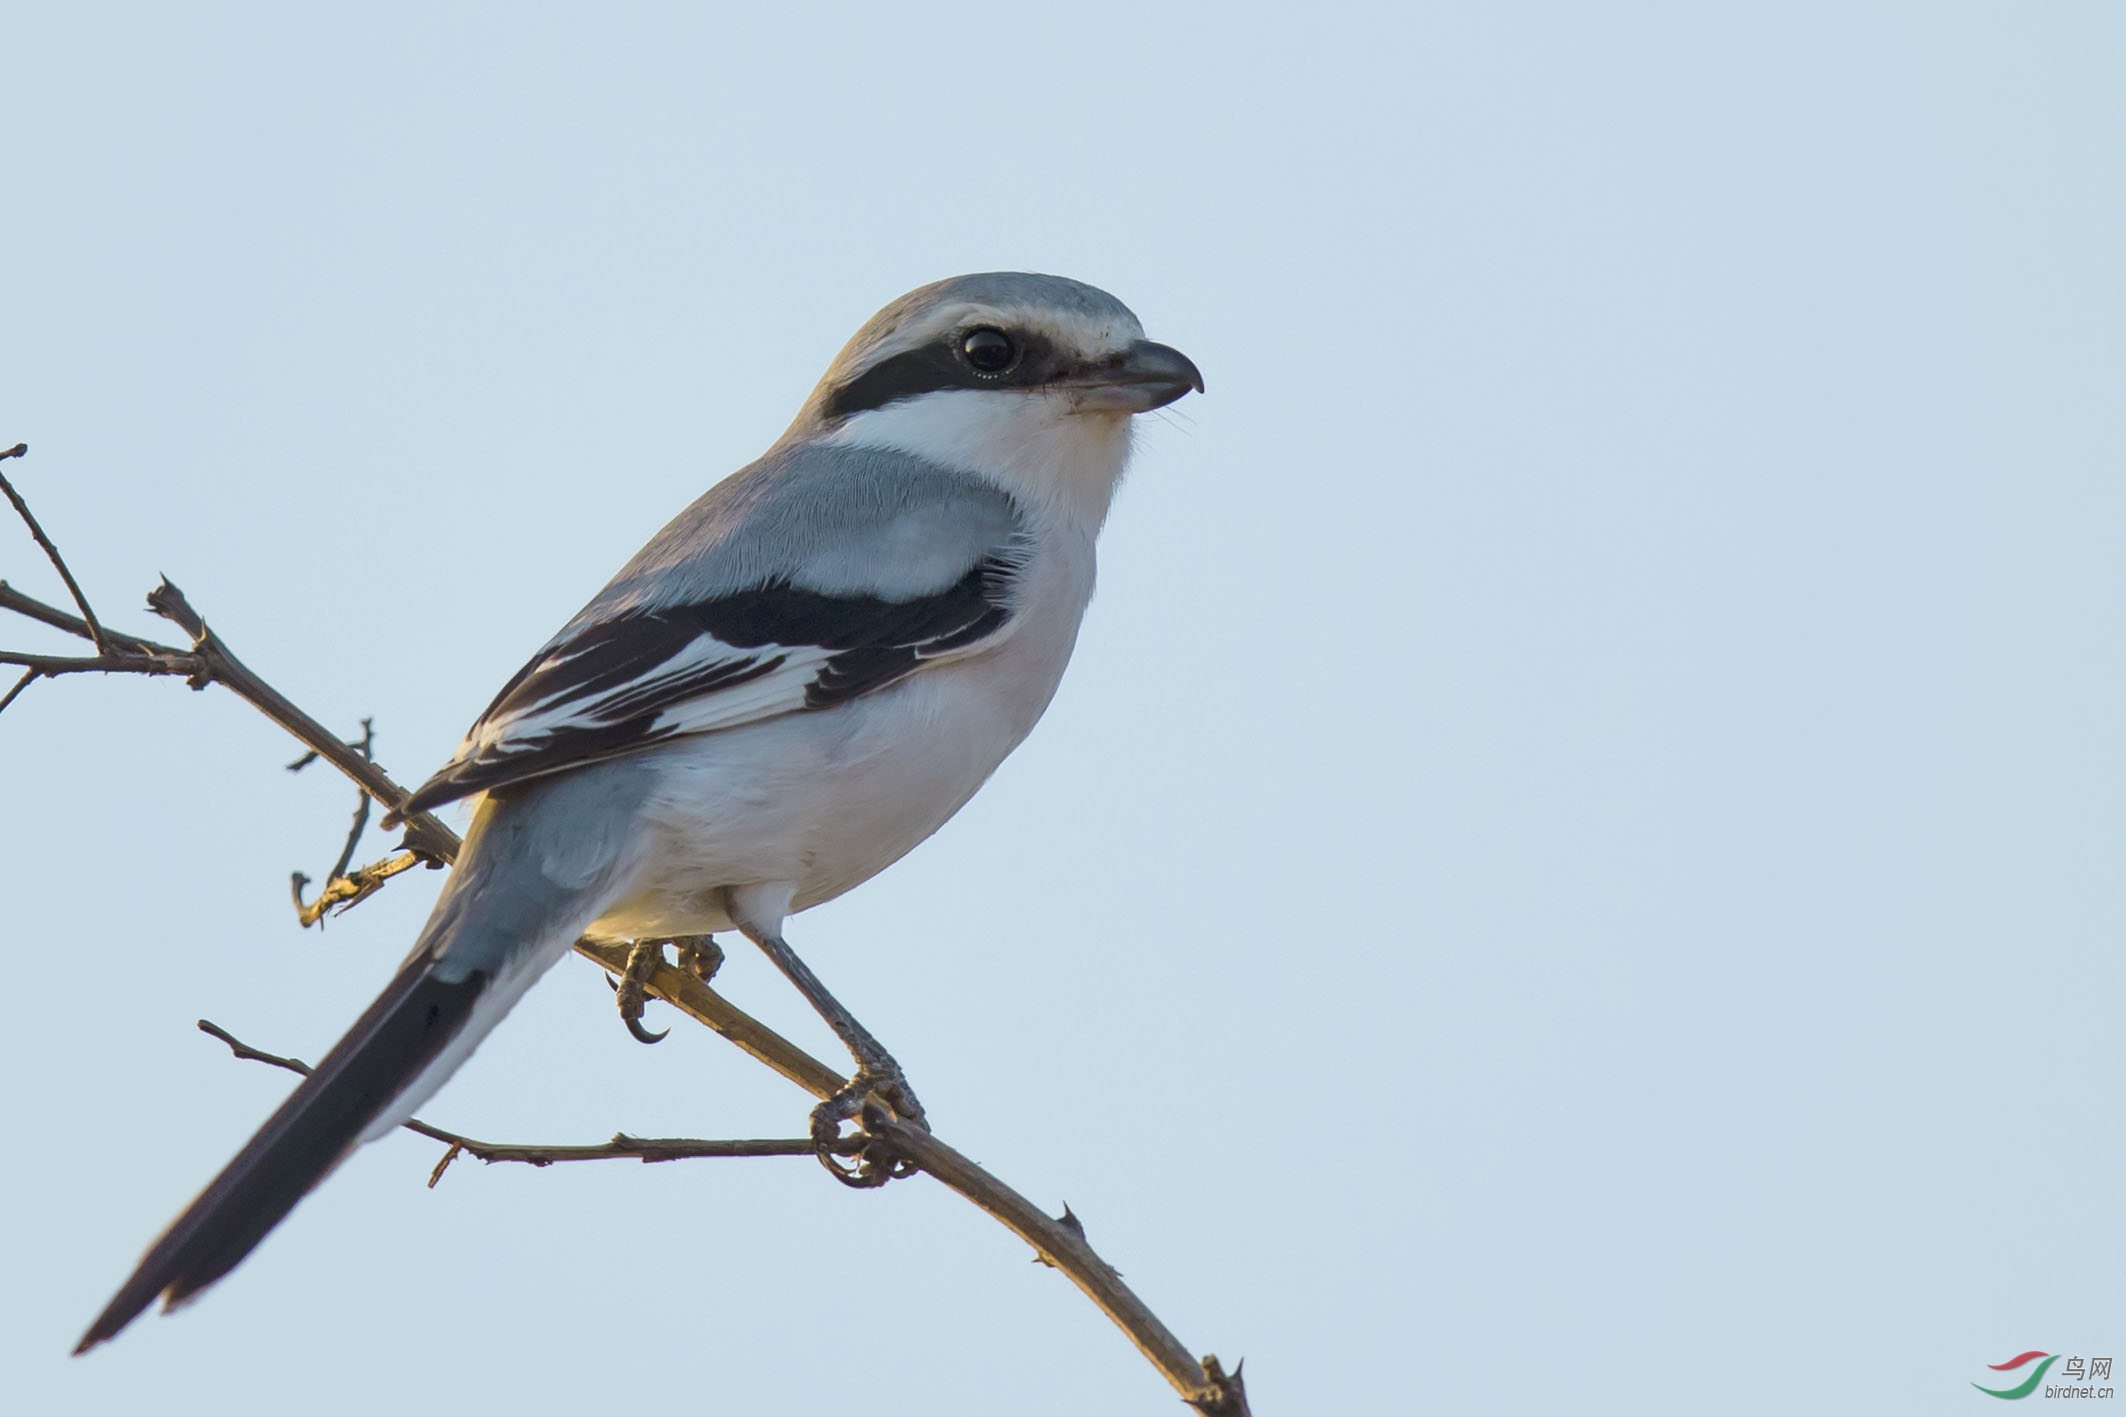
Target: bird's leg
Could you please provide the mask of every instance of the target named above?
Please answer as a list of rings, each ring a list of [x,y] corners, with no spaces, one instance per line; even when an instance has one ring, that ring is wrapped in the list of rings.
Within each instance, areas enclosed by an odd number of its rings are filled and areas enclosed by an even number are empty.
[[[905,1163],[886,1153],[864,1152],[858,1167],[848,1168],[837,1160],[842,1124],[853,1120],[862,1124],[868,1106],[883,1105],[894,1118],[928,1129],[924,1113],[898,1064],[877,1040],[837,1001],[776,930],[757,929],[742,919],[736,924],[788,978],[851,1052],[858,1070],[847,1084],[815,1109],[811,1118],[812,1138],[824,1163],[842,1180],[854,1186],[877,1186],[896,1175],[908,1174]]]
[[[823,1107],[840,1111],[840,1120],[856,1116],[864,1091],[876,1091],[901,1119],[921,1125],[925,1116],[896,1061],[866,1028],[837,1001],[779,934],[765,932],[751,937],[787,977],[847,1047],[858,1066],[857,1079]]]
[[[627,1030],[638,1042],[649,1044],[661,1042],[670,1031],[651,1032],[641,1023],[647,1000],[647,981],[663,961],[664,940],[639,940],[632,943],[621,979],[614,985],[617,1006]]]

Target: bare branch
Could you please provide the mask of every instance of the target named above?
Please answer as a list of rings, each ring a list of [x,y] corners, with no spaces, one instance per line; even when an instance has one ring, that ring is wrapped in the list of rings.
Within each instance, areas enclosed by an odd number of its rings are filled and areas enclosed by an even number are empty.
[[[343,743],[251,672],[208,627],[175,586],[165,580],[149,598],[150,608],[179,624],[196,641],[193,652],[96,626],[105,651],[93,656],[62,656],[0,651],[0,664],[19,666],[27,671],[0,707],[20,694],[33,679],[83,673],[117,673],[184,678],[195,690],[219,681],[311,748],[293,767],[324,757],[343,771],[366,795],[391,807],[404,800],[406,792],[370,761],[369,721],[362,743]],[[346,849],[324,893],[304,911],[306,926],[331,907],[351,905],[412,864],[447,862],[455,852],[457,837],[430,814],[423,813],[407,820],[406,846],[415,859],[393,858],[345,875],[353,847]],[[83,639],[93,638],[87,621],[23,593],[0,580],[0,608]],[[366,797],[356,816],[366,825]]]
[[[92,639],[87,622],[65,610],[49,605],[14,588],[0,579],[0,610],[10,611],[83,639]],[[106,628],[104,632],[106,643],[118,650],[144,655],[181,656],[183,651]]]
[[[291,874],[291,887],[301,926],[307,928],[322,921],[327,908],[325,897],[343,882],[348,881],[347,871],[368,822],[371,798],[367,790],[358,788],[353,820],[340,852],[327,877],[327,888],[318,901],[306,905],[301,894],[310,881],[300,870]],[[374,762],[374,739],[373,718],[366,717],[361,720],[363,733],[360,741],[346,745],[368,762]],[[374,877],[366,889],[353,882],[335,898],[346,909],[381,885],[386,876]],[[310,751],[288,766],[291,772],[299,771],[319,756]]]
[[[38,679],[88,672],[193,676],[203,668],[197,657],[175,648],[110,630],[26,594],[0,580],[0,609],[91,642],[101,635],[101,651],[97,655],[72,657],[0,651],[0,663],[23,667],[25,672],[0,703],[1,712]]]
[[[370,799],[366,792],[360,792],[350,829],[341,851],[328,875],[328,881],[342,877],[348,869],[368,820]],[[352,745],[365,761],[374,763],[374,741],[373,718],[366,717],[361,720],[363,732],[359,744]]]
[[[195,656],[174,652],[168,657],[119,652],[89,656],[59,656],[0,651],[0,663],[25,667],[38,677],[56,677],[79,673],[129,673],[156,676],[186,675],[194,676],[204,672],[203,661]]]
[[[11,611],[84,639],[90,638],[87,623],[71,613],[48,605],[15,589],[4,580],[0,580],[0,608]]]
[[[4,697],[0,697],[0,714],[4,712],[33,682],[42,677],[35,668],[26,670]]]
[[[148,595],[148,608],[185,630],[203,667],[187,681],[196,689],[214,682],[223,684],[355,781],[389,811],[397,812],[410,794],[245,666],[208,626],[175,585],[165,579]],[[454,855],[457,836],[430,813],[420,812],[404,818],[406,849],[441,862]]]
[[[99,651],[107,652],[109,648],[103,630],[88,601],[56,546],[44,531],[12,484],[4,475],[0,473],[0,488],[60,576],[80,612],[91,640]],[[0,453],[0,460],[24,457],[28,451],[25,443],[19,443]]]
[[[511,1162],[543,1167],[564,1162],[621,1159],[632,1159],[647,1163],[702,1158],[785,1156],[811,1156],[815,1150],[809,1138],[713,1140],[674,1138],[637,1138],[618,1132],[608,1143],[592,1145],[534,1145],[485,1143],[413,1118],[401,1124],[407,1130],[447,1145],[449,1149],[433,1171],[427,1185],[432,1188],[458,1154],[468,1154],[486,1163]],[[237,1059],[264,1063],[306,1077],[313,1070],[299,1059],[272,1054],[250,1046],[209,1020],[198,1020],[197,1029],[223,1042]]]

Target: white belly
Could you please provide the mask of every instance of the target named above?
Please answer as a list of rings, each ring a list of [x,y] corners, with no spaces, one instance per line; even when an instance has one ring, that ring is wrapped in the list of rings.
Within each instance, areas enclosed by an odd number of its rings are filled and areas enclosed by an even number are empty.
[[[643,755],[655,761],[657,784],[642,812],[641,864],[627,893],[590,928],[594,939],[641,939],[732,930],[722,893],[728,888],[787,887],[793,913],[835,898],[892,864],[945,824],[1026,736],[1052,697],[1069,657],[1093,580],[1090,540],[1078,552],[1041,556],[1024,574],[1052,582],[1028,587],[1026,602],[1046,612],[1025,615],[1005,642],[964,659],[927,667],[895,685],[845,705],[672,741]]]

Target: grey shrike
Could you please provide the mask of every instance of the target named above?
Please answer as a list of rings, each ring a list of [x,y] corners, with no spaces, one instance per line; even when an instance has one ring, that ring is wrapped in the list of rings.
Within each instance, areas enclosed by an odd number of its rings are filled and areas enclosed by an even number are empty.
[[[413,950],[381,994],[253,1138],[161,1236],[80,1342],[78,1353],[114,1336],[159,1295],[175,1307],[228,1273],[357,1146],[389,1131],[433,1095],[523,993],[580,938],[645,942],[736,929],[761,947],[835,1029],[858,1065],[850,1086],[814,1114],[814,1137],[825,1147],[867,1099],[918,1125],[923,1114],[890,1056],[824,989],[781,937],[786,916],[839,896],[889,866],[946,823],[1027,735],[1056,691],[1094,586],[1096,538],[1131,450],[1131,418],[1204,387],[1198,369],[1177,350],[1145,340],[1133,313],[1107,293],[1062,277],[992,272],[928,284],[885,307],[842,350],[787,431],[760,459],[714,487],[663,529],[503,688],[448,763],[405,803],[405,812],[477,798],[461,856]]]

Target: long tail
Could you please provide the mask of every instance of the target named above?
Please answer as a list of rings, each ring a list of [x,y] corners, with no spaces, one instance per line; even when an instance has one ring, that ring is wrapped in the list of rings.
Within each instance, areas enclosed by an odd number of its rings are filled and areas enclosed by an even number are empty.
[[[559,845],[522,814],[502,813],[474,824],[465,853],[413,952],[382,993],[271,1118],[153,1245],[74,1350],[77,1355],[116,1335],[160,1295],[172,1309],[228,1273],[361,1143],[387,1133],[438,1089],[540,974],[561,957],[596,912],[602,871],[594,867],[564,887],[539,868]]]
[[[116,1335],[161,1294],[173,1308],[233,1269],[299,1201],[353,1151],[371,1125],[465,1028],[490,980],[477,971],[456,982],[440,978],[433,959],[411,959],[355,1025],[237,1155],[153,1245],[74,1350],[77,1355]]]

